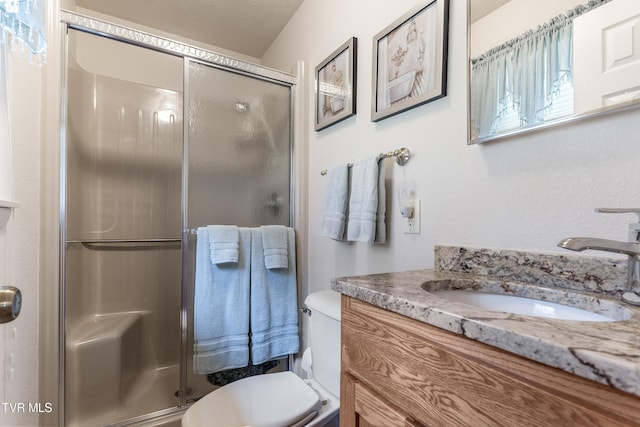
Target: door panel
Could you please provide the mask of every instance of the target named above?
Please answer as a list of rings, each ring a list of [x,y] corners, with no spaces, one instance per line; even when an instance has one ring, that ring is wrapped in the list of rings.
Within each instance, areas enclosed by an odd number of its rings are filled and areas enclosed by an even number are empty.
[[[575,113],[580,114],[625,103],[637,99],[640,93],[637,76],[640,75],[640,3],[636,0],[616,0],[593,10],[579,17],[574,20],[574,73]]]

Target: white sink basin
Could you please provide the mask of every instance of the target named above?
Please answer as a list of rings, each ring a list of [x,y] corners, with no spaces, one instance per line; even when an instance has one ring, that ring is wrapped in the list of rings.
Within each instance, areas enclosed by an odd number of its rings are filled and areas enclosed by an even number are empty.
[[[450,302],[465,304],[488,310],[545,318],[576,321],[608,322],[629,320],[633,313],[616,299],[603,295],[558,288],[548,288],[530,284],[502,281],[488,278],[487,280],[467,279],[449,279],[428,281],[422,284],[422,288],[433,295],[443,298]]]
[[[517,296],[465,291],[450,290],[433,292],[434,295],[442,297],[450,301],[464,303],[486,309],[524,315],[564,320],[606,322],[611,322],[616,321],[616,319],[589,311],[552,302],[544,301]]]

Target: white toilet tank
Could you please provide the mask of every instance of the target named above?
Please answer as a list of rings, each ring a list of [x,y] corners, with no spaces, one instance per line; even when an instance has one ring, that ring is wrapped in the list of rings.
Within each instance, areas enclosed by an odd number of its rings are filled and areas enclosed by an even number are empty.
[[[330,290],[311,293],[305,300],[305,305],[311,310],[310,323],[310,341],[313,378],[338,398],[340,394],[340,323],[341,297],[340,293]]]

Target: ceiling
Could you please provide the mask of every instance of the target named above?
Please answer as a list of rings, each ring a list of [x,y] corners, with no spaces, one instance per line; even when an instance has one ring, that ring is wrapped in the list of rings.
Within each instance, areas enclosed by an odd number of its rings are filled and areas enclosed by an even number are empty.
[[[260,59],[304,0],[76,0],[76,4],[81,7],[190,39]]]

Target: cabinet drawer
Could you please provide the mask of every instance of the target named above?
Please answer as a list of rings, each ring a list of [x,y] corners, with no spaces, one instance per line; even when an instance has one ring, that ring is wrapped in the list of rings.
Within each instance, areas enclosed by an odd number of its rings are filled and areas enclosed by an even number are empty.
[[[640,399],[614,389],[523,358],[348,297],[343,296],[342,329],[342,361],[343,379],[348,376],[403,411],[409,417],[427,425],[452,426],[538,426],[542,425],[573,426],[627,426],[640,424]]]

